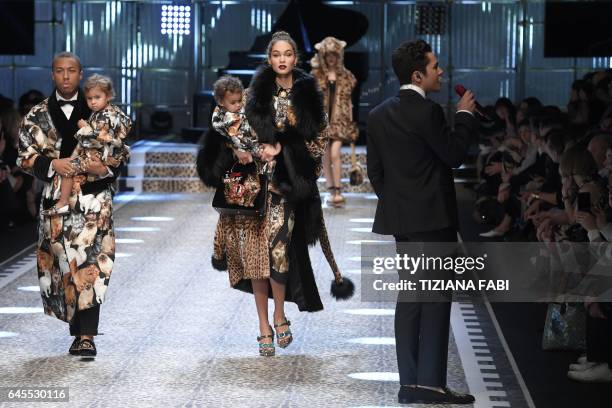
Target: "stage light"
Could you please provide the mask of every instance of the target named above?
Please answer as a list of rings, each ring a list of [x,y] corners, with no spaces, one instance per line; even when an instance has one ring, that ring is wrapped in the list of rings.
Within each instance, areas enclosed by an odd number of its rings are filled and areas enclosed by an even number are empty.
[[[191,6],[187,5],[163,5],[161,9],[161,34],[165,34],[170,35],[174,34],[183,35],[189,35],[191,31]]]

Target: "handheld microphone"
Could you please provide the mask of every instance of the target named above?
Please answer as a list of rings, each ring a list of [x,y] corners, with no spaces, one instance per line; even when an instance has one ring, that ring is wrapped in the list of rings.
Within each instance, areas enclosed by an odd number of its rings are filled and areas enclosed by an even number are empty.
[[[486,113],[483,107],[476,101],[475,102],[475,112],[483,119],[487,121],[492,121],[492,120]],[[466,91],[466,89],[463,85],[459,84],[455,86],[455,92],[462,98]]]

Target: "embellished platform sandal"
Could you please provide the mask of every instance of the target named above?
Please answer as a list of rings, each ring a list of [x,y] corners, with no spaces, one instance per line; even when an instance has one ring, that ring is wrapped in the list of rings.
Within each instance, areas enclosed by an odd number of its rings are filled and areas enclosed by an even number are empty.
[[[257,340],[259,343],[259,355],[265,357],[270,357],[275,355],[274,337],[274,333],[271,334],[258,336]],[[270,342],[261,342],[261,340],[270,338]]]
[[[291,323],[285,316],[285,321],[278,324],[274,324],[274,328],[276,329],[277,333],[277,342],[278,346],[284,349],[290,345],[293,340],[292,332],[289,328]],[[287,329],[281,332],[277,329],[283,326],[287,326]]]
[[[97,354],[97,350],[94,342],[93,339],[81,339],[78,347],[79,347],[78,355],[82,357],[82,358],[93,359],[95,358]]]

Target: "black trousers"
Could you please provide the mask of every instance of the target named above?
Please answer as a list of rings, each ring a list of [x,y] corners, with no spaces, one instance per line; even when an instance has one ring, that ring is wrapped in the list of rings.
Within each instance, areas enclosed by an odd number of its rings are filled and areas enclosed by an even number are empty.
[[[586,335],[587,357],[587,361],[602,363],[607,362],[610,368],[612,368],[612,314],[607,316],[607,319],[593,318],[587,312],[586,329]],[[603,303],[599,305],[610,310],[610,303]]]
[[[76,311],[72,321],[70,324],[70,336],[80,336],[84,335],[89,336],[94,336],[98,335],[99,316],[100,310],[100,304],[95,306],[81,311]]]
[[[447,293],[448,301],[438,302],[416,302],[403,300],[398,296],[395,315],[395,332],[397,360],[401,385],[419,385],[437,387],[442,387],[446,386],[448,347],[452,293]],[[402,255],[401,243],[410,242],[457,242],[457,232],[453,227],[441,230],[413,233],[402,236],[395,236],[398,249],[398,254]],[[452,272],[448,273],[444,272],[444,276],[438,274],[437,278],[453,279]]]

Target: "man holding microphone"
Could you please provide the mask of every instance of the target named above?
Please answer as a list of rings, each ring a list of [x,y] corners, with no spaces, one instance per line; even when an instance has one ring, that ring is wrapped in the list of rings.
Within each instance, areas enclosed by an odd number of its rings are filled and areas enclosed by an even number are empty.
[[[399,253],[403,252],[400,244],[406,242],[456,242],[458,226],[457,203],[452,169],[461,165],[471,144],[476,141],[478,124],[474,116],[475,104],[474,95],[468,90],[458,102],[454,129],[448,126],[441,106],[427,98],[427,93],[440,91],[443,72],[429,44],[421,40],[401,44],[392,54],[392,64],[401,86],[398,95],[386,100],[370,112],[368,123],[367,169],[369,178],[379,199],[372,232],[394,236]],[[473,396],[452,391],[446,387],[446,378],[450,321],[451,293],[446,293],[442,301],[404,301],[398,298],[395,316],[396,349],[401,387],[398,396],[399,403],[443,403],[466,404],[475,402]],[[453,279],[452,272],[436,272],[436,278]]]

